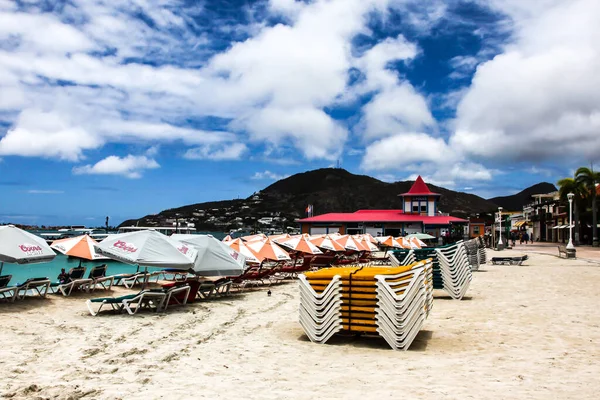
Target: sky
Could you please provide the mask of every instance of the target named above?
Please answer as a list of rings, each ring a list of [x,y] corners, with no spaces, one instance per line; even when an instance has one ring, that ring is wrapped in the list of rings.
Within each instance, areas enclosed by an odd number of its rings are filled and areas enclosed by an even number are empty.
[[[312,0],[203,1],[181,0],[0,0],[0,222],[101,226],[109,215],[111,224],[191,203],[246,197],[281,178],[313,169],[340,165],[351,172],[391,182],[423,176],[426,182],[486,197],[513,194],[533,184],[571,176],[577,167],[600,162],[600,23],[599,0]]]

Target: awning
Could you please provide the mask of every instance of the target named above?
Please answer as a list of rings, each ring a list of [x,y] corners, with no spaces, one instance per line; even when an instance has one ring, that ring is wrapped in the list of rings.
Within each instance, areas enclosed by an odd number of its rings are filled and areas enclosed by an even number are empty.
[[[520,221],[517,221],[514,225],[514,227],[520,227],[524,225],[527,225],[528,221],[524,220]]]
[[[551,228],[552,229],[558,229],[562,226],[558,225]]]

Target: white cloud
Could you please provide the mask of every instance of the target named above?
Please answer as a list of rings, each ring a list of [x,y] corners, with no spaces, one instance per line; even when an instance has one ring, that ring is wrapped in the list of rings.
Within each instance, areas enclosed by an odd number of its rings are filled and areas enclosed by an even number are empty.
[[[400,170],[406,165],[416,163],[437,163],[442,160],[456,161],[456,156],[449,148],[443,138],[435,138],[424,133],[405,133],[382,139],[367,147],[364,157],[361,164],[362,168],[369,171],[376,170],[391,170],[395,169]]]
[[[61,190],[45,190],[35,189],[31,189],[27,191],[27,193],[32,194],[62,194],[65,192]]]
[[[600,2],[593,0],[550,0],[542,2],[492,1],[488,4],[510,16],[514,25],[514,41],[506,46],[503,53],[478,67],[471,86],[457,108],[456,131],[451,140],[451,145],[471,156],[483,160],[491,158],[532,162],[542,160],[551,160],[557,163],[583,162],[589,159],[597,159],[600,152],[600,66],[600,25],[596,23],[600,11]]]
[[[246,153],[248,149],[246,145],[242,143],[233,143],[218,146],[212,145],[206,145],[189,149],[185,152],[184,157],[188,159],[205,159],[214,161],[233,160],[239,160]]]
[[[125,157],[120,157],[112,155],[114,156],[109,156],[93,165],[90,164],[73,168],[73,173],[78,174],[89,174],[112,175],[121,175],[133,179],[141,178],[143,170],[159,168],[160,166],[155,160],[146,156],[140,156],[128,155]]]
[[[354,88],[350,95],[359,95],[371,92],[375,93],[373,99],[363,107],[363,117],[358,128],[364,135],[365,139],[375,139],[400,133],[420,130],[425,127],[436,125],[425,99],[409,82],[400,78],[397,72],[388,69],[388,63],[401,60],[408,61],[415,57],[419,52],[413,44],[407,42],[403,36],[399,35],[396,39],[389,38],[371,48],[355,62],[356,67],[363,71],[366,77],[365,81]]]
[[[257,172],[249,179],[256,180],[279,180],[284,179],[290,176],[290,175],[283,174],[279,174],[272,172],[268,170],[266,170],[262,172]]]
[[[457,181],[489,181],[493,179],[495,171],[489,169],[480,164],[467,161],[458,153],[442,138],[437,138],[424,133],[410,133],[396,135],[382,139],[368,146],[361,164],[361,168],[367,171],[416,171],[411,176],[413,180],[419,173],[436,185],[447,187],[455,187]]]

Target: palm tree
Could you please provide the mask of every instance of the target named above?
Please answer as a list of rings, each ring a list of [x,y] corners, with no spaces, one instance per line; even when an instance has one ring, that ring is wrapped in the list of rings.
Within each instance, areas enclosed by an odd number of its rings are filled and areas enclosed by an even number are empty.
[[[579,213],[582,206],[582,201],[587,193],[587,191],[583,185],[574,178],[564,178],[558,181],[560,199],[565,202],[569,201],[567,196],[570,192],[574,194],[573,204],[574,226],[575,235],[574,240],[576,245],[579,245],[580,231],[580,222]]]
[[[590,194],[592,202],[592,235],[593,239],[592,246],[597,247],[598,245],[597,213],[596,197],[596,184],[600,182],[600,173],[593,171],[593,168],[581,167],[577,169],[575,176],[575,180],[580,183],[586,188],[586,192]]]

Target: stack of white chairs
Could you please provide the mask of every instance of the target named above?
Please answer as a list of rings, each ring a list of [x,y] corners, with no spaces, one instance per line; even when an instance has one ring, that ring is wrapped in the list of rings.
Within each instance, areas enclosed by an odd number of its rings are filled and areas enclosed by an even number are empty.
[[[392,348],[398,350],[407,350],[422,327],[431,310],[433,302],[433,293],[432,260],[428,259],[411,265],[393,268],[365,266],[361,267],[351,266],[325,269],[300,275],[300,323],[310,340],[317,343],[324,343],[336,333],[342,331],[358,334],[375,335],[382,336]]]
[[[479,244],[477,239],[473,239],[465,242],[464,243],[465,248],[468,256],[469,263],[471,266],[472,271],[479,271],[479,254],[478,250]]]
[[[377,275],[377,292],[378,306],[376,310],[377,331],[394,350],[407,350],[422,327],[427,316],[427,292],[425,286],[425,269],[421,267],[396,275]]]
[[[405,266],[412,264],[413,264],[417,261],[413,250],[409,250],[404,256],[401,260],[397,257],[401,254],[400,253],[396,253],[396,254],[390,252],[389,254],[389,258],[392,266],[394,267]]]
[[[312,342],[320,343],[324,343],[342,329],[342,318],[341,314],[342,298],[342,284],[340,276],[334,276],[323,292],[317,293],[312,287],[304,275],[299,275],[300,289],[300,297],[299,320],[306,334]]]
[[[438,255],[438,260],[444,288],[449,295],[454,299],[459,300],[463,298],[467,291],[472,278],[471,268],[464,243],[460,242],[448,247],[435,249]]]
[[[478,248],[479,264],[486,264],[487,262],[487,252],[483,238],[480,236],[478,239]]]

